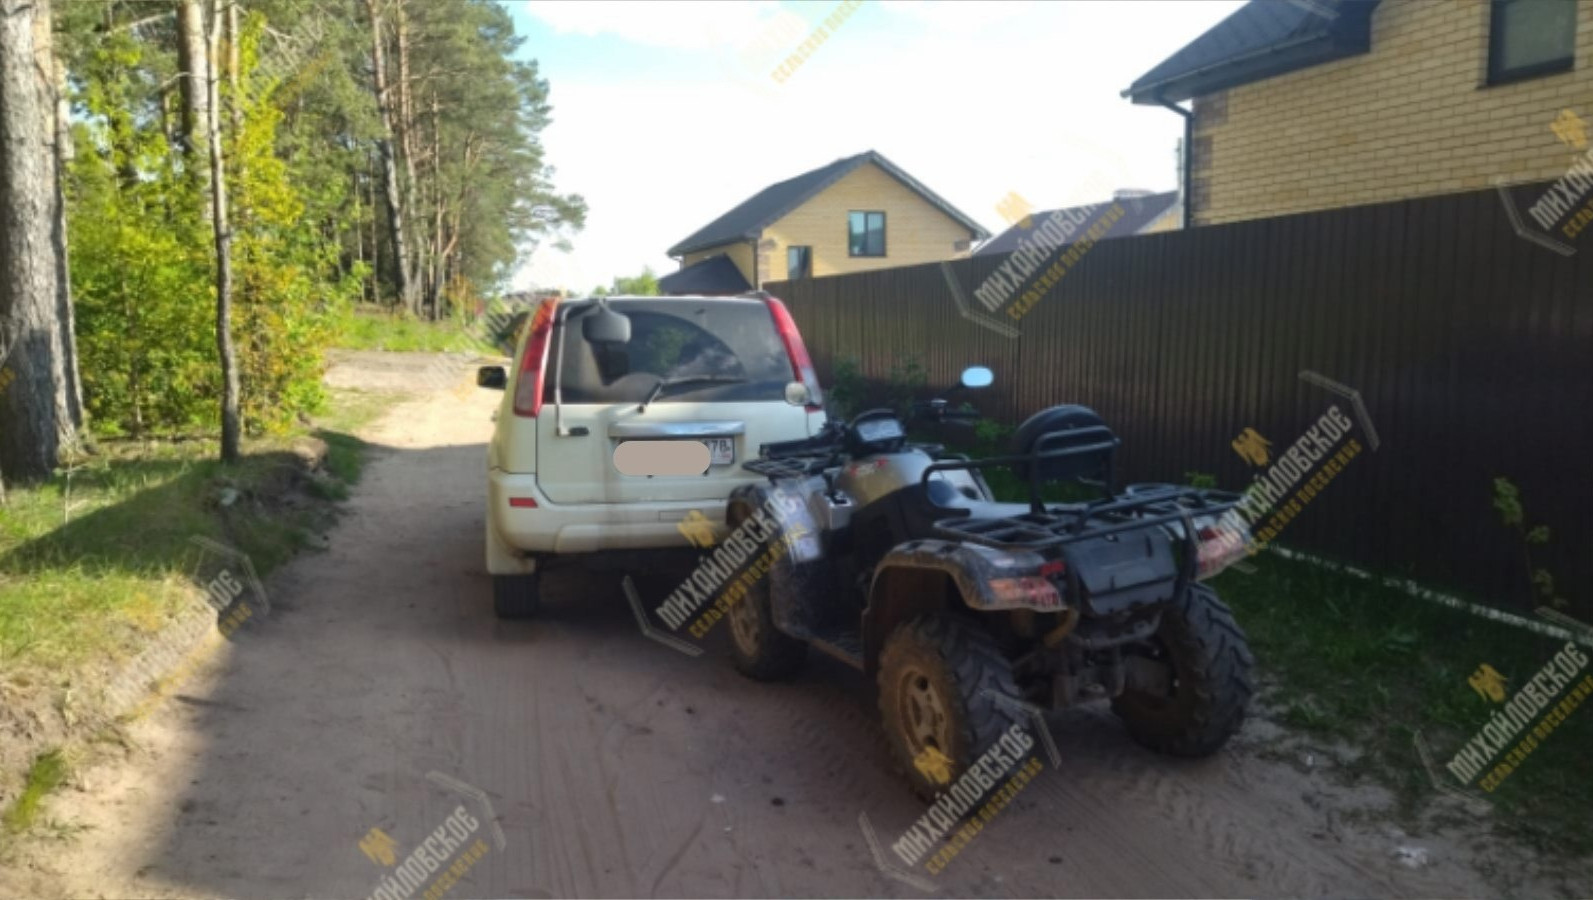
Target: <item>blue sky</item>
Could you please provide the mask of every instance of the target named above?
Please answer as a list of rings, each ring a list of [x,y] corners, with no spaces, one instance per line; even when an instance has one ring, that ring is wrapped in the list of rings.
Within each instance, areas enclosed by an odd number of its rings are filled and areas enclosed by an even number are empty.
[[[1043,208],[1105,200],[1116,187],[1168,190],[1176,186],[1175,147],[1182,121],[1166,109],[1133,105],[1118,95],[1134,79],[1243,4],[1237,0],[1120,0],[1116,2],[927,2],[868,0],[781,84],[770,74],[839,3],[833,2],[521,2],[503,0],[550,85],[554,121],[542,136],[559,190],[584,194],[591,211],[569,254],[544,246],[522,265],[514,284],[587,289],[649,266],[661,274],[677,268],[665,249],[764,186],[866,149],[878,150],[994,233],[1005,227],[995,204],[1010,191]]]

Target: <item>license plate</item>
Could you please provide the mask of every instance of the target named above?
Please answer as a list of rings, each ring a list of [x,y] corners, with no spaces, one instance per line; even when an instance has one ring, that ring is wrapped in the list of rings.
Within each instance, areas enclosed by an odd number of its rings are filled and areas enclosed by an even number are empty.
[[[701,441],[709,448],[711,457],[710,461],[711,465],[728,465],[734,462],[734,449],[733,438],[706,438]]]

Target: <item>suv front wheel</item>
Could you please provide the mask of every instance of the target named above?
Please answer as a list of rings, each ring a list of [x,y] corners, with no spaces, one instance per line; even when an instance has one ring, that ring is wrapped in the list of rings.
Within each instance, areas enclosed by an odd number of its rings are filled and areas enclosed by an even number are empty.
[[[516,620],[529,618],[537,611],[540,601],[540,573],[520,575],[492,575],[494,608],[495,613],[499,619]]]

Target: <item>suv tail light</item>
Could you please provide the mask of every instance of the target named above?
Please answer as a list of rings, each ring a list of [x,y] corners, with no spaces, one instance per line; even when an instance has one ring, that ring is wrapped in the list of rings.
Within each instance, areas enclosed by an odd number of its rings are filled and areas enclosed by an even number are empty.
[[[765,299],[792,366],[793,380],[803,383],[808,389],[809,401],[805,408],[809,413],[823,411],[821,389],[809,356],[795,322],[785,305],[777,298],[766,296]]]
[[[542,409],[549,347],[555,312],[558,300],[554,298],[542,301],[530,323],[530,334],[526,342],[516,383],[514,401],[514,415],[525,417],[537,417]]]

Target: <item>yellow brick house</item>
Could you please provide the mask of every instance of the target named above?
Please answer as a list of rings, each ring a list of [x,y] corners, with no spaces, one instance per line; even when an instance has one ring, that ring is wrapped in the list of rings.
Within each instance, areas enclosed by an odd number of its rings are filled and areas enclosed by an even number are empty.
[[[662,294],[732,294],[762,286],[764,282],[839,274],[968,257],[973,243],[989,238],[989,232],[877,152],[867,151],[769,186],[671,247],[667,254],[678,259],[682,268],[658,280]]]
[[[1593,118],[1593,0],[1253,0],[1141,77],[1123,93],[1135,103],[1163,105],[1186,116],[1184,176],[1189,224],[1217,223],[1487,188],[1496,183],[1541,182],[1561,177],[1587,142],[1580,133]]]

